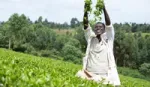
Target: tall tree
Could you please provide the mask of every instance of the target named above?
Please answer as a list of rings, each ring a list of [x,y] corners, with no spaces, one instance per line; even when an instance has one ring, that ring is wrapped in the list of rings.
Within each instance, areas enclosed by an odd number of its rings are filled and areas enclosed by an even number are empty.
[[[76,28],[75,27],[80,25],[80,23],[77,18],[72,18],[70,23],[72,28]]]
[[[23,36],[22,34],[23,32],[22,33],[23,28],[29,25],[29,22],[27,17],[23,14],[20,16],[16,13],[14,14],[10,17],[8,22],[10,26],[10,31],[9,29],[11,37],[9,39],[9,44],[10,46],[13,45],[13,48],[18,46],[20,42],[21,44]]]

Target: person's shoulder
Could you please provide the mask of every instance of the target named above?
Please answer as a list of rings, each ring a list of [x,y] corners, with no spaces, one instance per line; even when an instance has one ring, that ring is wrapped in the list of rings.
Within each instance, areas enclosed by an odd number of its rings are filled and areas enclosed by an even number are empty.
[[[92,28],[90,24],[87,25],[89,26],[85,29],[83,30],[92,30]]]
[[[113,28],[113,25],[111,24],[109,25],[105,25],[107,30],[107,28],[110,29],[108,28]]]

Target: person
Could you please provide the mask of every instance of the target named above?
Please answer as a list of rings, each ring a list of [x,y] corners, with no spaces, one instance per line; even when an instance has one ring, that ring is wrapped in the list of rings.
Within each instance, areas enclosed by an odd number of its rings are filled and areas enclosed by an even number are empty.
[[[115,60],[113,52],[114,34],[114,28],[111,22],[105,6],[105,4],[103,9],[105,20],[105,24],[101,22],[97,22],[95,25],[95,28],[92,30],[91,26],[89,24],[88,17],[88,13],[86,10],[84,13],[83,23],[84,25],[85,37],[87,41],[88,45],[87,46],[85,57],[83,59],[83,69],[77,72],[76,76],[80,77],[84,79],[93,80],[97,82],[103,82],[103,84],[111,84],[117,87],[118,86],[120,86],[120,81],[119,76],[117,71],[117,67],[115,61]],[[86,7],[86,3],[84,6],[84,10]]]

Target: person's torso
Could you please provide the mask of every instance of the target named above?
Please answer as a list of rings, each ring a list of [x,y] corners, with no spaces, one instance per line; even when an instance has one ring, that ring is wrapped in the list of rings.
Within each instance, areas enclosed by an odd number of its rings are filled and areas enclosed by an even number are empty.
[[[95,37],[91,39],[90,50],[89,51],[87,63],[87,69],[89,72],[98,73],[107,73],[108,69],[108,51],[107,44],[103,39],[100,43],[96,37]]]

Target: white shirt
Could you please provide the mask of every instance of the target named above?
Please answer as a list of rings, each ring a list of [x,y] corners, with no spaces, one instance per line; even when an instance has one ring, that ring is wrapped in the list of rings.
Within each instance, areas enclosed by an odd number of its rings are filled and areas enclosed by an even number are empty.
[[[107,74],[108,72],[108,64],[109,66],[108,62],[108,58],[107,53],[108,55],[107,45],[105,41],[103,39],[100,43],[99,40],[95,37],[93,37],[91,41],[90,49],[89,54],[87,60],[86,70],[89,72],[95,73],[98,74]]]
[[[114,35],[115,35],[114,32],[114,27],[111,25],[107,26],[106,25],[105,33],[101,35],[102,43],[106,44],[103,46],[105,50],[103,50],[104,52],[99,55],[100,56],[98,57],[103,56],[103,58],[105,61],[105,64],[104,65],[108,74],[108,76],[110,79],[111,80],[115,83],[114,84],[120,85],[120,81],[116,67],[114,56],[113,51]],[[84,70],[90,66],[90,65],[87,64],[93,64],[95,63],[93,62],[98,60],[94,57],[91,57],[94,55],[90,55],[93,53],[90,53],[94,51],[92,50],[96,47],[92,48],[94,47],[90,47],[96,44],[95,40],[94,43],[92,42],[93,38],[96,38],[96,36],[94,32],[93,32],[91,27],[89,26],[85,31],[85,37],[87,41],[88,45],[87,46],[85,57],[83,59],[83,68]],[[99,67],[95,66],[95,69],[99,69]],[[100,63],[96,62],[95,62],[97,66]],[[94,59],[95,60],[91,62],[90,59]],[[98,71],[95,72],[102,72],[98,70]],[[98,49],[100,48],[102,47],[98,47]],[[107,65],[108,63],[108,67],[107,69]],[[103,53],[105,52],[108,54]],[[103,74],[105,72],[104,70]],[[94,54],[97,55],[99,54]],[[91,63],[88,62],[90,61]],[[104,67],[103,69],[105,70]],[[107,58],[106,57],[107,54]],[[104,59],[106,59],[108,60],[106,60]],[[100,61],[99,59],[98,61]],[[94,67],[93,65],[92,67]]]
[[[107,49],[108,49],[109,63],[109,67],[115,67],[115,62],[113,53],[113,49],[114,35],[114,29],[112,25],[108,26],[107,25],[105,30],[107,31],[105,33],[101,35],[102,40],[105,44],[106,43]],[[89,55],[89,53],[91,49],[91,45],[95,44],[96,43],[92,43],[92,39],[96,37],[95,33],[93,32],[90,26],[85,30],[85,37],[87,41],[88,45],[86,50],[86,54],[84,58],[84,64],[83,65],[85,70],[87,63],[87,59]],[[107,40],[107,44],[106,41],[106,39]]]

